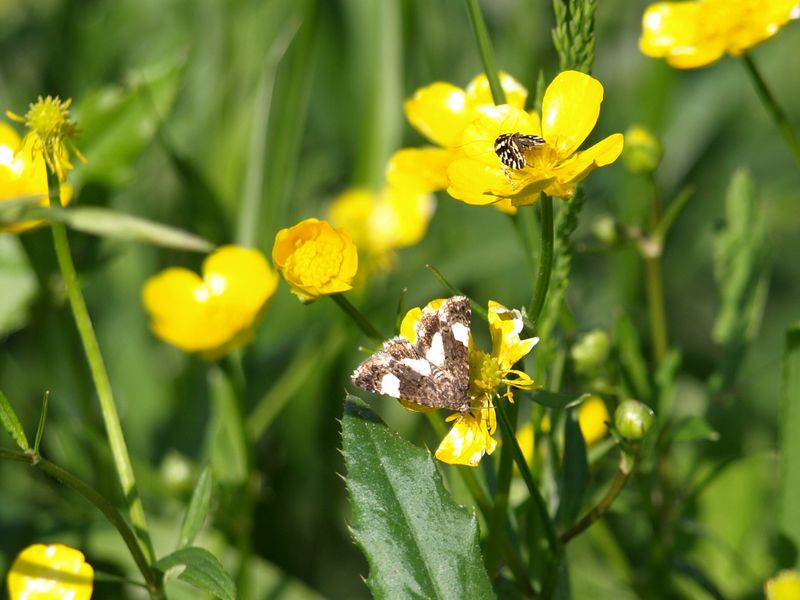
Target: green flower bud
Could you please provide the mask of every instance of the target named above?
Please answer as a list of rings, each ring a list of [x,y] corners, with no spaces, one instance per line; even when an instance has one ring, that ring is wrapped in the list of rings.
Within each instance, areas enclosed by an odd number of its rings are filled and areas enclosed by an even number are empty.
[[[619,234],[616,222],[613,217],[606,215],[595,220],[591,227],[593,235],[600,241],[610,246],[615,245],[619,240]]]
[[[624,139],[624,149],[622,155],[623,164],[631,173],[642,174],[651,173],[656,169],[662,157],[662,148],[660,143],[651,132],[641,126],[631,126],[625,134]]]
[[[161,476],[164,482],[168,486],[174,491],[179,492],[190,490],[193,484],[193,472],[194,468],[190,460],[180,453],[176,451],[169,451],[164,457],[160,467]]]
[[[615,412],[615,426],[620,435],[629,440],[635,441],[643,438],[652,426],[654,419],[654,412],[646,405],[636,400],[626,400],[619,405]]]
[[[582,373],[588,372],[603,364],[606,360],[608,356],[610,348],[610,340],[607,334],[601,330],[594,330],[581,337],[571,349],[571,355],[577,372]]]

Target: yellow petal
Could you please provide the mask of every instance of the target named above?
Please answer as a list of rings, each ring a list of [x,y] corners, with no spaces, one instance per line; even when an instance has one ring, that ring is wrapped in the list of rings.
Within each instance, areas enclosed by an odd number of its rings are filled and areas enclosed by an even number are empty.
[[[267,301],[275,292],[278,282],[278,276],[269,266],[263,255],[255,249],[232,245],[227,245],[219,248],[204,261],[203,267],[204,279],[209,287],[217,293],[231,309],[241,313],[251,320],[257,317]]]
[[[78,550],[59,544],[49,545],[35,544],[24,549],[15,559],[7,578],[9,596],[11,600],[88,600],[92,596],[94,571],[90,564],[86,562],[83,554]]]
[[[793,570],[784,570],[777,575],[766,582],[764,587],[766,600],[800,600],[800,572]]]
[[[447,187],[447,167],[455,155],[451,150],[429,147],[427,148],[410,148],[402,149],[394,153],[390,159],[386,171],[386,179],[392,187],[415,189],[422,192],[431,192],[443,190]]]
[[[463,131],[472,119],[472,111],[464,91],[460,88],[446,82],[436,82],[425,87],[418,89],[412,98],[406,100],[404,107],[406,115],[410,123],[423,135],[435,144],[448,148],[453,148],[458,145]]]
[[[611,135],[584,151],[576,154],[559,168],[553,171],[559,184],[571,184],[579,181],[586,177],[593,169],[613,163],[621,154],[624,144],[624,136],[619,133]]]
[[[503,371],[509,370],[537,344],[540,338],[533,337],[522,341],[519,335],[522,331],[524,326],[521,314],[518,310],[510,310],[498,302],[490,300],[488,304],[488,316],[490,333],[492,340],[492,353]]]
[[[542,135],[550,147],[555,149],[562,161],[574,153],[593,129],[597,121],[603,96],[603,87],[599,81],[588,75],[575,71],[566,71],[559,74],[548,87],[543,98],[542,111]]]
[[[407,311],[401,323],[399,331],[402,336],[409,340],[412,344],[416,343],[417,334],[415,329],[423,311],[434,311],[438,310],[447,298],[438,298],[428,302],[424,308],[414,307]]]
[[[739,55],[753,46],[773,36],[792,18],[796,18],[800,11],[800,4],[795,0],[748,0],[735,27],[732,27],[727,41],[728,51],[735,55]]]
[[[497,446],[497,442],[490,434],[487,423],[487,418],[480,415],[476,416],[471,413],[466,413],[458,415],[452,428],[440,444],[435,455],[438,460],[451,464],[457,464],[469,466],[478,466],[484,454],[491,454]],[[485,411],[494,413],[494,409]]]
[[[495,104],[488,81],[484,73],[473,78],[466,88],[466,94],[469,101],[473,106],[491,105]],[[499,74],[501,86],[506,96],[505,103],[521,109],[524,108],[528,93],[527,89],[507,73],[501,71]]]
[[[596,396],[590,396],[587,400],[583,402],[578,410],[579,425],[586,444],[591,445],[603,438],[606,434],[608,430],[607,422],[611,420],[606,405],[600,397]]]
[[[661,2],[649,6],[643,15],[642,24],[642,35],[639,41],[640,50],[645,54],[652,57],[665,57],[675,48],[688,47],[694,46],[697,42],[702,6],[697,2]]]
[[[448,168],[448,178],[450,182],[447,191],[449,195],[468,204],[477,205],[485,205],[492,204],[502,199],[491,193],[496,190],[505,191],[509,195],[515,193],[501,168],[491,166],[482,161],[470,158],[453,160]]]

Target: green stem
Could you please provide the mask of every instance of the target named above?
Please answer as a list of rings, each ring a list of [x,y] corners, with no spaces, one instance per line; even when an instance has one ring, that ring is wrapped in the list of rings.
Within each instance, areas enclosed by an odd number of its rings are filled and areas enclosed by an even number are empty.
[[[628,460],[627,456],[623,452],[623,458],[614,480],[612,482],[611,486],[603,497],[594,508],[570,528],[560,534],[559,539],[562,544],[566,544],[572,539],[587,529],[601,517],[609,508],[618,496],[624,487],[632,471],[635,464],[634,460]]]
[[[66,229],[63,223],[53,222],[51,226],[55,251],[73,315],[90,369],[98,397],[115,467],[128,509],[129,516],[148,564],[153,564],[154,552],[147,525],[145,514],[137,488],[131,463],[124,438],[109,379],[86,305],[79,285],[78,278],[72,259]],[[60,184],[58,178],[48,171],[48,183],[51,205],[60,202]]]
[[[554,251],[554,222],[552,197],[543,194],[539,201],[541,213],[541,237],[539,267],[534,295],[529,308],[527,316],[532,323],[536,325],[546,299],[550,282]]]
[[[506,534],[503,524],[508,510],[509,497],[514,461],[512,445],[505,443],[501,445],[494,504],[489,523],[489,539],[487,545],[487,567],[490,573],[496,572],[499,562],[499,557],[502,546],[502,541]],[[516,430],[517,410],[516,404],[510,407],[512,413],[511,418],[513,423],[509,427],[512,432]],[[495,411],[499,412],[503,409],[499,405]],[[507,437],[504,429],[503,441]]]
[[[657,250],[651,254],[645,254],[644,258],[646,291],[651,335],[653,347],[653,359],[655,366],[659,365],[666,356],[668,349],[668,337],[666,316],[664,303],[663,280],[660,257],[661,253],[661,241],[657,239]],[[651,209],[651,218],[650,229],[651,233],[657,231],[661,218],[661,206],[656,189],[655,181],[651,178],[651,183],[653,190]]]
[[[443,286],[452,294],[458,296],[463,296],[468,297],[466,293],[456,287],[449,282],[436,267],[430,264],[426,264],[426,267]],[[470,303],[473,311],[480,316],[483,320],[488,322],[488,311],[475,301],[470,298]]]
[[[506,104],[505,94],[500,81],[492,47],[487,27],[480,9],[478,0],[465,0],[471,24],[476,40],[480,56],[493,98],[494,103],[497,105]]]
[[[749,54],[744,53],[741,57],[744,64],[752,80],[761,101],[785,139],[797,162],[800,164],[800,141],[794,131],[784,111],[778,104],[776,100]]]
[[[49,476],[62,483],[82,496],[104,514],[108,520],[117,530],[128,547],[136,564],[146,581],[146,585],[151,597],[155,599],[164,598],[163,590],[159,579],[151,568],[148,559],[142,551],[139,541],[125,520],[112,504],[96,491],[80,479],[63,468],[33,452],[22,452],[0,449],[0,458],[28,464],[39,469]]]
[[[353,304],[349,302],[344,295],[336,293],[329,296],[342,310],[347,316],[351,318],[368,337],[379,342],[383,342],[386,339],[372,324]]]

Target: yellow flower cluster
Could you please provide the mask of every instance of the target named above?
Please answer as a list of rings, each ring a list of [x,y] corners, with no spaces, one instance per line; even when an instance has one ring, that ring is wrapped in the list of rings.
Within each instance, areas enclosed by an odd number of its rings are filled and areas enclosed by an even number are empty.
[[[49,206],[46,166],[41,153],[26,152],[22,151],[22,141],[14,129],[0,120],[0,202],[32,196],[41,196],[41,206]],[[18,233],[29,230],[41,224],[40,220],[5,226],[0,226],[0,231]],[[64,183],[60,188],[62,206],[68,204],[72,197],[72,187]]]
[[[648,56],[665,59],[673,67],[685,69],[701,67],[717,61],[726,53],[737,56],[742,54],[755,45],[773,36],[791,19],[800,16],[800,4],[795,0],[700,0],[688,2],[661,2],[649,6],[643,16],[643,32],[639,42],[641,51]]]
[[[93,589],[94,570],[85,560],[83,554],[78,550],[59,544],[49,545],[35,544],[26,548],[15,558],[7,577],[7,585],[10,600],[90,600]]]

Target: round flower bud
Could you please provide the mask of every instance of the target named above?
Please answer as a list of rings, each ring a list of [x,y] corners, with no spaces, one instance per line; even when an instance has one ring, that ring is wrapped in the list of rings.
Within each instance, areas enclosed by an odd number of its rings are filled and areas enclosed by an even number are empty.
[[[631,126],[625,134],[625,142],[622,159],[624,165],[631,173],[642,174],[651,173],[656,169],[662,157],[662,148],[660,143],[651,132],[641,126]]]
[[[616,223],[613,217],[606,215],[595,220],[591,227],[593,235],[601,242],[610,246],[616,244],[619,240],[619,234]]]
[[[626,400],[619,405],[615,412],[615,425],[617,430],[624,438],[634,441],[642,439],[647,433],[653,424],[654,418],[654,412],[646,405],[636,400]]]
[[[603,364],[606,360],[608,356],[611,344],[607,333],[601,330],[594,330],[581,337],[571,349],[571,356],[575,365],[576,371],[580,373],[586,373]]]

